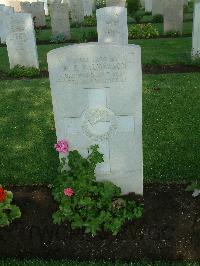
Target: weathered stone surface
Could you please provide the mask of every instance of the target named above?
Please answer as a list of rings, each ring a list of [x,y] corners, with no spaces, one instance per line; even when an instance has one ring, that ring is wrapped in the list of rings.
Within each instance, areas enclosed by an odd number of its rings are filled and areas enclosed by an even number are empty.
[[[83,2],[84,12],[84,16],[91,16],[93,13],[93,0],[82,0]]]
[[[145,0],[145,12],[152,12],[152,0]]]
[[[109,7],[114,6],[125,7],[126,3],[126,0],[106,0],[106,6]]]
[[[44,2],[35,2],[31,3],[31,6],[32,16],[34,20],[34,23],[36,27],[44,27],[46,25],[45,14],[44,6]]]
[[[196,0],[196,2],[194,6],[193,24],[193,28],[192,45],[192,56],[195,57],[200,57],[200,0]]]
[[[7,20],[9,16],[9,15],[14,13],[14,9],[13,7],[3,6],[5,5],[0,5],[0,39],[1,43],[6,43],[7,27]]]
[[[22,65],[28,67],[34,67],[38,68],[39,67],[38,62],[37,47],[36,49],[35,34],[31,14],[20,13],[16,13],[8,16],[7,31],[7,36],[6,40],[9,59],[10,64],[10,68],[12,68],[17,65]]]
[[[165,0],[164,5],[164,33],[170,32],[170,31],[174,32],[178,32],[182,33],[183,23],[183,0]]]
[[[52,32],[54,37],[61,35],[66,39],[70,39],[71,37],[70,31],[69,12],[68,5],[66,4],[52,4],[51,7],[51,13],[50,11],[51,16],[51,20]]]
[[[31,3],[29,2],[20,2],[21,10],[22,13],[27,13],[32,14],[31,5]]]
[[[80,23],[84,21],[84,9],[83,2],[79,0],[72,0],[74,1],[70,1],[70,5],[71,17],[73,23]]]
[[[105,162],[99,165],[96,170],[97,180],[110,180],[122,188],[122,193],[135,192],[142,195],[143,191],[143,174],[142,151],[142,83],[141,60],[141,50],[139,46],[132,45],[126,46],[91,44],[81,44],[59,48],[48,53],[47,58],[49,69],[52,98],[57,138],[59,140],[65,139],[69,140],[71,150],[78,149],[84,157],[90,145],[94,144],[98,144],[102,153],[103,153]]]
[[[159,15],[157,14],[163,15],[164,9],[164,1],[166,0],[152,0],[152,14],[153,16],[155,15]]]
[[[96,13],[97,19],[97,20],[98,42],[104,44],[102,43],[122,44],[127,45],[128,43],[128,37],[127,16],[127,9],[122,7],[106,7],[104,8],[98,9]]]

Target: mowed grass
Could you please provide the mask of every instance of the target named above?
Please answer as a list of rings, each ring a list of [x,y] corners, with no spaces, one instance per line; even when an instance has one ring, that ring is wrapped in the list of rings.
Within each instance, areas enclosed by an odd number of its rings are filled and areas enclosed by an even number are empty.
[[[11,259],[7,260],[4,260],[0,261],[0,266],[31,266],[29,265],[36,266],[47,266],[45,265],[52,266],[101,266],[149,266],[199,266],[200,264],[200,263],[196,262],[152,262],[154,263],[148,262],[141,262],[143,261],[137,262],[128,263],[120,262],[113,263],[111,262],[84,262],[61,260],[63,261],[55,261],[49,260],[51,261],[37,260],[26,260],[22,261]]]
[[[142,63],[145,64],[158,64],[156,65],[165,64],[192,64],[196,63],[191,60],[191,53],[192,41],[191,37],[187,37],[183,38],[166,38],[160,39],[138,40],[130,41],[129,44],[137,44],[141,46],[142,50]],[[65,44],[51,44],[47,45],[37,45],[39,59],[40,69],[43,70],[48,70],[47,63],[47,53],[52,50],[67,45]],[[9,64],[7,51],[6,47],[0,47],[0,59],[1,57],[0,71],[7,72],[9,71]]]
[[[86,34],[89,32],[97,32],[97,31],[96,27],[82,27],[78,28],[71,28],[71,39],[77,41],[78,41],[83,37],[84,33]],[[51,29],[42,29],[44,30],[39,30],[36,32],[36,36],[39,41],[49,40],[50,41],[52,37],[52,33]],[[193,23],[192,21],[188,21],[183,23],[183,34],[192,34],[192,27]],[[163,23],[150,23],[159,31],[160,35],[162,35],[164,34]],[[136,25],[132,23],[133,24],[129,24],[129,26],[132,25]]]
[[[199,104],[200,92],[199,86],[200,82],[200,74],[168,74],[166,75],[144,75],[143,80],[143,130],[144,152],[144,170],[145,182],[186,182],[200,178],[199,173],[199,167],[200,155],[199,151],[200,143],[200,106]],[[56,178],[58,162],[58,156],[53,147],[56,140],[52,107],[49,84],[47,79],[38,79],[33,80],[13,80],[0,82],[0,180],[0,184],[6,185],[11,184],[46,184],[51,183],[54,178]]]

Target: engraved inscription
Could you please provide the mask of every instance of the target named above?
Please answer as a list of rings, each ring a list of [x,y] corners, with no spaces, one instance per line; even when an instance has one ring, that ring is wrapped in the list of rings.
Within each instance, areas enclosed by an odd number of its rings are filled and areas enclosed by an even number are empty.
[[[79,84],[86,83],[89,79],[91,82],[102,83],[102,76],[105,83],[109,83],[116,82],[125,82],[127,79],[126,75],[127,75],[126,68],[127,70],[127,60],[124,58],[119,59],[115,57],[110,56],[101,56],[99,57],[94,57],[89,59],[88,57],[80,57],[75,60],[71,61],[71,64],[64,64],[63,60],[63,72],[61,77],[59,77],[57,81],[60,82],[77,83]],[[60,58],[60,62],[64,59]]]

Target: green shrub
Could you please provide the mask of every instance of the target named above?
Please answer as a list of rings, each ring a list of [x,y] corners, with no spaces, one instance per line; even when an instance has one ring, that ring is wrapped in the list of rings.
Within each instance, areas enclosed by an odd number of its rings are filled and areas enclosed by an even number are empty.
[[[129,26],[129,39],[138,39],[142,38],[146,39],[153,38],[159,36],[159,32],[158,31],[152,24],[148,23],[149,24],[141,24],[133,25]]]
[[[96,6],[97,10],[98,8],[102,8],[106,6],[106,0],[96,0]]]
[[[56,36],[52,36],[50,42],[53,43],[58,43],[56,44],[61,43],[67,42],[66,41],[66,37],[62,34],[60,34]]]
[[[136,11],[138,11],[141,5],[140,4],[140,0],[127,0],[127,7],[128,15],[132,15],[131,16],[135,14]]]
[[[171,37],[176,37],[181,36],[181,32],[177,31],[169,31],[164,34]]]
[[[136,23],[140,23],[140,22],[142,19],[144,15],[144,12],[142,11],[136,11],[135,16],[134,14],[134,18],[136,22]]]
[[[16,65],[15,67],[10,70],[8,74],[9,74],[9,76],[16,78],[25,77],[34,78],[32,77],[37,77],[41,74],[40,73],[39,69],[32,67],[27,67],[19,65]]]
[[[163,16],[159,14],[157,14],[153,16],[152,21],[152,22],[157,23],[162,23],[163,21]]]
[[[188,5],[184,5],[183,8],[184,13],[188,13],[189,11],[189,6]]]
[[[73,28],[80,28],[81,27],[81,23],[75,22],[72,23],[71,21],[70,27]]]
[[[84,21],[82,24],[82,26],[89,27],[95,27],[97,25],[97,21],[95,16],[85,16]]]
[[[13,193],[10,191],[4,190],[2,186],[0,184],[0,227],[8,226],[14,219],[19,218],[21,217],[21,213],[19,207],[16,206],[11,204],[13,199]]]
[[[80,40],[82,42],[90,42],[97,41],[98,37],[98,33],[95,31],[90,31],[88,32],[84,32]]]
[[[70,151],[67,159],[63,158],[59,169],[59,176],[55,180],[52,191],[54,198],[59,204],[59,210],[53,214],[53,221],[56,225],[66,221],[70,223],[72,229],[85,229],[85,232],[94,235],[99,231],[110,231],[114,236],[118,233],[125,222],[132,219],[140,218],[142,214],[142,207],[133,201],[128,200],[121,196],[121,189],[109,181],[99,182],[96,181],[95,172],[96,165],[103,162],[103,155],[98,152],[98,145],[94,145],[89,149],[87,158],[83,158],[77,150]],[[63,169],[68,169],[66,170],[60,171]]]

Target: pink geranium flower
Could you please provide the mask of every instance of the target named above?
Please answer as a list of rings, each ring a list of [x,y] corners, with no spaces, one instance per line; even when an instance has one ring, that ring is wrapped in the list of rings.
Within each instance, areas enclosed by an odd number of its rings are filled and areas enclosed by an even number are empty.
[[[64,190],[64,194],[69,197],[73,196],[74,192],[72,188],[67,188],[65,189]]]
[[[67,153],[69,150],[69,142],[66,140],[61,140],[57,142],[54,146],[57,152],[62,153]]]

